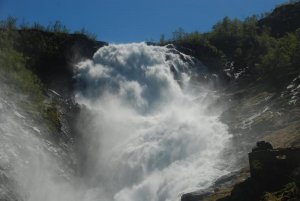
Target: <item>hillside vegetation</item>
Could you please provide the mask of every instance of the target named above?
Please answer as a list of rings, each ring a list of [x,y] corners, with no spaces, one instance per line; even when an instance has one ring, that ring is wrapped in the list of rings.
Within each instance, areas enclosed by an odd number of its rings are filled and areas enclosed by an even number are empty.
[[[279,6],[272,13],[260,16],[255,16],[249,17],[244,20],[226,18],[214,25],[212,31],[207,33],[198,33],[200,32],[187,33],[181,28],[173,32],[173,38],[168,40],[162,38],[160,42],[162,44],[172,43],[178,46],[179,49],[200,59],[204,64],[208,66],[210,71],[214,73],[225,73],[232,78],[241,73],[251,81],[260,80],[268,81],[272,84],[278,84],[282,86],[292,78],[299,74],[300,70],[300,2]]]
[[[40,113],[46,121],[47,126],[55,133],[59,127],[59,121],[58,112],[55,107],[52,103],[46,101],[46,96],[44,95],[43,86],[38,76],[31,71],[27,66],[28,58],[22,53],[16,50],[15,43],[19,38],[18,32],[16,31],[15,22],[13,19],[8,19],[7,21],[1,23],[0,36],[0,75],[2,83],[2,87],[7,86],[11,89],[6,90],[6,92],[9,96],[13,91],[17,91],[20,95],[22,94],[26,96],[30,101],[15,100],[20,103],[24,110],[31,114],[33,117],[37,117]]]
[[[36,23],[32,27],[28,26],[17,26],[17,22],[15,18],[10,17],[6,20],[0,22],[0,79],[2,83],[2,87],[7,86],[6,94],[17,92],[27,97],[30,101],[15,100],[22,105],[23,109],[29,113],[34,118],[40,115],[45,119],[45,123],[50,130],[55,134],[59,133],[61,128],[60,113],[57,105],[49,98],[47,93],[48,89],[52,89],[61,93],[68,98],[72,93],[73,81],[72,83],[73,71],[73,64],[81,59],[92,57],[93,53],[100,47],[107,43],[98,42],[84,32],[77,32],[73,34],[69,34],[64,26],[57,22],[53,26],[46,29]]]

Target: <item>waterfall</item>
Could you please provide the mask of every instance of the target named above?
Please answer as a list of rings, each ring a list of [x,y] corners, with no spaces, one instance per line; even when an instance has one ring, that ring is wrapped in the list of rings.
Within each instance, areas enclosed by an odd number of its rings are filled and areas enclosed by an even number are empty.
[[[207,87],[198,85],[193,82],[192,75],[205,71],[205,67],[191,57],[183,54],[170,47],[149,46],[144,43],[109,45],[98,50],[92,59],[80,63],[77,67],[76,79],[78,84],[78,89],[76,95],[77,102],[85,106],[85,110],[81,113],[78,123],[78,128],[82,134],[82,174],[87,186],[93,189],[94,196],[105,200],[128,201],[168,201],[179,200],[182,193],[207,188],[218,178],[227,173],[221,165],[224,160],[220,155],[230,140],[230,135],[227,130],[227,126],[219,121],[219,113],[210,112],[209,107],[218,95],[212,90]]]
[[[219,96],[209,87],[194,83],[192,76],[206,71],[205,66],[193,58],[179,52],[171,46],[162,47],[149,46],[144,43],[109,45],[98,50],[92,59],[78,63],[74,77],[77,83],[76,100],[82,107],[78,118],[77,127],[79,135],[74,146],[53,140],[53,132],[47,127],[40,110],[34,108],[28,95],[12,87],[0,76],[0,199],[10,201],[14,200],[23,201],[95,201],[99,200],[110,201],[178,201],[183,193],[206,188],[221,176],[228,173],[224,165],[227,161],[220,155],[230,141],[230,136],[225,125],[219,121],[219,113],[210,109],[212,104]]]

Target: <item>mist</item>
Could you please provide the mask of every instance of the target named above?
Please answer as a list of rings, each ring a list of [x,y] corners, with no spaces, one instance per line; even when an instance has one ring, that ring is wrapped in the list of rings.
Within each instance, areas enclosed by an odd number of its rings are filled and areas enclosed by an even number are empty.
[[[195,190],[204,189],[212,185],[215,180],[228,172],[220,155],[230,141],[231,136],[227,130],[227,126],[218,120],[220,112],[210,112],[208,108],[218,96],[213,90],[205,86],[191,84],[191,73],[204,72],[206,67],[191,57],[183,54],[170,47],[149,46],[143,43],[112,45],[100,49],[96,52],[92,60],[88,60],[78,64],[76,78],[78,85],[76,101],[85,107],[78,121],[78,128],[82,135],[82,152],[84,160],[82,167],[84,180],[92,187],[101,189],[101,196],[108,200],[125,201],[156,200],[179,200],[181,194]]]
[[[1,179],[4,183],[1,187],[1,197],[10,200],[18,200],[35,201],[42,200],[46,201],[61,200],[67,201],[76,200],[80,200],[80,194],[76,189],[73,164],[75,163],[74,158],[70,153],[70,150],[60,143],[53,141],[51,130],[47,127],[42,118],[41,113],[34,108],[23,110],[24,107],[30,105],[30,98],[23,93],[11,87],[5,82],[5,78],[1,76],[0,95],[1,93],[0,104],[0,169]]]
[[[0,86],[0,125],[0,155],[1,179],[6,181],[0,196],[9,199],[32,201],[51,201],[55,200],[72,201],[94,201],[98,200],[133,201],[178,201],[183,193],[208,188],[220,177],[230,172],[226,163],[226,158],[222,158],[222,152],[231,141],[227,126],[219,121],[219,116],[222,110],[213,112],[209,109],[212,103],[218,98],[218,94],[210,87],[193,84],[191,74],[204,73],[207,68],[190,56],[182,54],[170,46],[166,47],[149,46],[144,43],[133,43],[107,46],[99,49],[91,60],[86,60],[77,64],[74,78],[77,84],[75,99],[81,108],[76,127],[78,135],[73,144],[55,140],[53,131],[47,127],[40,111],[30,105],[30,97],[11,87],[4,80]]]

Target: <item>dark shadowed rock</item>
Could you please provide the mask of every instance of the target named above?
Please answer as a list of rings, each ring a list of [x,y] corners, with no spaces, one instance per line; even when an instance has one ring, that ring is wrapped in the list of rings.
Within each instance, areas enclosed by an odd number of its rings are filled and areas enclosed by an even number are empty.
[[[74,68],[74,64],[83,60],[92,58],[94,53],[100,48],[108,44],[104,42],[93,40],[82,34],[55,33],[32,29],[22,29],[18,31],[19,36],[15,44],[17,50],[22,53],[28,58],[27,65],[32,71],[36,73],[46,87],[53,89],[59,93],[64,94],[70,94],[73,88],[73,82],[72,80]]]
[[[283,5],[281,6],[276,8],[271,14],[264,18],[259,21],[259,26],[262,27],[267,27],[271,28],[271,32],[273,36],[277,37],[282,36],[287,32],[292,32],[296,30],[296,29],[300,27],[300,2],[296,2],[298,3]]]

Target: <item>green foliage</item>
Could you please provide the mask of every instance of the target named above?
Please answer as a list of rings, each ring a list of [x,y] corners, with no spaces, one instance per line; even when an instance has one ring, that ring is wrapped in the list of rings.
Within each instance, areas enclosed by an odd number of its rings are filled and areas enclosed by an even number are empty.
[[[9,16],[6,20],[0,21],[0,29],[11,30],[12,30],[16,29],[17,25],[17,19],[13,17]]]
[[[232,52],[238,47],[241,45],[241,41],[243,32],[243,27],[241,21],[237,20],[238,19],[232,20],[226,16],[222,21],[213,26],[213,30],[210,35],[209,38],[213,45],[218,47],[219,48],[226,54],[228,54]]]
[[[163,33],[160,37],[159,43],[163,45],[164,44],[166,43],[166,39],[164,34]]]
[[[245,67],[253,64],[254,60],[256,60],[257,50],[258,45],[257,30],[257,16],[253,16],[248,18],[243,21],[236,19],[232,20],[226,17],[222,21],[218,23],[213,27],[213,31],[208,35],[210,40],[213,45],[225,54],[228,60],[233,60],[237,66]]]
[[[273,41],[272,47],[269,47],[267,52],[263,55],[261,59],[261,63],[257,65],[259,71],[263,74],[268,74],[277,80],[281,80],[282,77],[288,74],[295,74],[300,72],[300,65],[299,67],[300,61],[299,57],[300,55],[300,36],[295,33],[290,33],[277,40]]]
[[[57,20],[53,23],[54,22],[51,22],[46,26],[37,22],[33,22],[35,23],[31,24],[23,20],[18,27],[17,18],[12,17],[8,17],[7,19],[0,22],[0,29],[11,29],[18,30],[16,29],[27,30],[35,30],[44,32],[48,32],[60,34],[66,34],[70,33],[70,31],[61,21]],[[90,39],[95,41],[97,39],[97,35],[93,33],[89,32],[84,28],[80,28],[82,29],[72,32],[75,34],[80,34],[84,35]]]
[[[225,63],[224,59],[224,55],[223,52],[216,48],[210,41],[207,36],[198,32],[192,32],[194,33],[186,34],[177,34],[180,39],[172,43],[174,43],[180,47],[184,47],[191,50],[192,50],[193,57],[194,56],[198,58],[206,65],[210,66],[210,71],[215,72],[213,71],[218,71],[219,66],[222,66],[222,63]]]
[[[275,34],[276,38],[274,37],[274,33],[271,33],[271,28],[267,26],[258,24],[261,17],[251,16],[242,21],[237,19],[231,19],[227,16],[221,21],[214,25],[212,31],[207,33],[201,33],[197,32],[185,33],[181,27],[173,33],[173,39],[168,41],[183,47],[193,49],[193,55],[200,59],[203,63],[207,65],[211,71],[218,71],[222,70],[228,61],[234,62],[235,70],[247,68],[253,79],[266,80],[276,82],[280,81],[284,82],[294,76],[294,77],[300,73],[300,28],[293,32],[286,32],[282,35]],[[263,17],[270,14],[264,14]]]
[[[58,21],[55,21],[52,27],[52,31],[51,29],[49,30],[54,32],[57,33],[61,32],[62,33],[68,33],[69,31],[66,26],[61,23],[61,22],[57,20]]]
[[[43,93],[42,85],[38,77],[30,70],[26,67],[28,64],[28,58],[25,58],[24,55],[19,52],[15,49],[15,44],[19,37],[18,31],[16,29],[15,21],[10,18],[8,20],[0,23],[1,24],[0,35],[0,75],[1,81],[6,83],[17,91],[25,95],[30,99],[30,103],[24,102],[22,103],[23,109],[29,112],[36,111],[40,111],[42,115],[49,123],[47,124],[49,128],[53,131],[58,128],[59,124],[59,115],[57,109],[53,105],[45,104],[45,97]],[[33,115],[39,115],[34,113]]]
[[[81,34],[86,36],[90,39],[92,40],[96,40],[97,36],[96,34],[89,32],[84,28],[80,28],[82,29],[80,31],[76,31],[73,33],[77,34]]]
[[[14,49],[14,41],[17,39],[18,35],[10,21],[6,21],[10,25],[5,28],[0,30],[0,69],[1,73],[5,73],[6,78],[12,81],[26,93],[30,93],[31,97],[36,99],[40,99],[42,95],[41,91],[40,84],[37,77],[29,70],[25,68],[26,60],[23,55]]]
[[[36,73],[36,68],[37,68],[42,65],[41,61],[45,62],[47,65],[52,59],[56,58],[60,58],[61,56],[62,51],[63,47],[63,41],[65,41],[66,35],[65,33],[57,32],[59,33],[51,34],[42,34],[38,31],[33,31],[35,30],[27,29],[29,30],[24,30],[20,32],[20,36],[22,39],[15,45],[18,50],[25,53],[28,58],[27,62],[29,67],[35,71]]]
[[[60,118],[60,114],[55,105],[56,104],[51,103],[47,103],[45,101],[42,110],[42,114],[43,118],[50,122],[49,124],[48,124],[51,130],[56,130],[60,128],[61,126]]]
[[[28,101],[20,101],[18,104],[36,120],[44,119],[41,123],[46,124],[47,127],[55,133],[61,127],[60,120],[60,114],[55,104],[48,100],[43,93],[43,86],[40,79],[47,85],[47,80],[49,76],[59,74],[71,78],[71,69],[67,68],[69,64],[73,51],[78,51],[76,45],[91,46],[95,43],[96,36],[83,29],[77,34],[68,34],[69,30],[58,21],[51,23],[46,27],[38,23],[30,24],[23,21],[18,27],[16,18],[10,17],[6,20],[0,22],[0,77],[1,83],[5,83],[10,88],[14,91],[26,96]]]
[[[187,34],[185,32],[183,28],[180,27],[172,33],[173,37],[173,40],[175,40],[179,41],[184,39]]]
[[[36,22],[35,22],[32,27],[32,29],[44,31],[47,29],[42,25]],[[23,28],[26,28],[26,24],[25,27]]]

